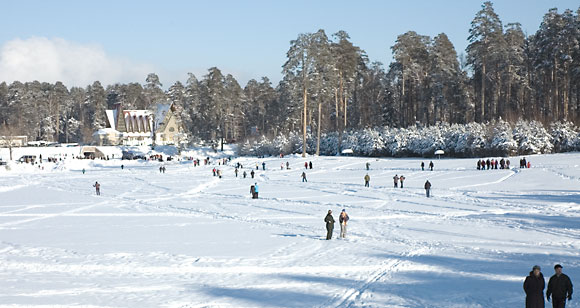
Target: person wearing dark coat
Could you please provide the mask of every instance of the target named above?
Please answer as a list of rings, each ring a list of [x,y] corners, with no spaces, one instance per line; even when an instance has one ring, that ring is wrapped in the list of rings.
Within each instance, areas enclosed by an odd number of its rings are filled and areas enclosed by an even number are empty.
[[[543,275],[539,266],[535,265],[530,273],[526,278],[523,285],[523,288],[526,294],[526,308],[545,308],[544,301],[543,291],[545,287],[545,281]]]
[[[431,184],[428,180],[427,180],[424,185],[424,187],[426,191],[426,196],[429,197],[430,197],[430,189],[432,185]]]
[[[432,161],[431,160],[429,166],[431,171],[433,171],[434,165]]]
[[[324,220],[326,224],[327,234],[326,240],[330,240],[332,237],[334,225],[335,221],[332,215],[332,211],[330,209]]]
[[[562,273],[562,266],[558,264],[554,266],[555,274],[551,277],[549,281],[547,290],[546,295],[547,300],[550,301],[550,297],[552,297],[552,304],[553,308],[565,308],[566,300],[567,298],[569,302],[572,298],[573,288],[570,278],[566,275]]]
[[[313,167],[313,165],[311,161],[309,163],[309,169],[312,169]]]
[[[421,162],[421,167],[424,172],[424,166],[425,166],[424,162]]]

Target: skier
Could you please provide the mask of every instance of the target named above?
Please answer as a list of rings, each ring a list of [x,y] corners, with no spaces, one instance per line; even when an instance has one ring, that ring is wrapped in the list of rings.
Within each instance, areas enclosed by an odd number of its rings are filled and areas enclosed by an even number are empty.
[[[402,174],[399,178],[401,186],[400,184],[400,188],[403,188],[404,184],[404,182],[405,178]]]
[[[535,265],[530,273],[526,278],[523,285],[523,288],[526,294],[526,308],[544,308],[544,302],[543,291],[545,287],[545,283],[543,275],[541,272],[540,266]]]
[[[265,167],[266,163],[264,162],[263,161],[262,166],[264,171],[265,171]]]
[[[247,176],[247,174],[245,170],[243,173],[243,178],[246,178]]]
[[[425,166],[424,162],[421,162],[421,168],[423,172],[424,170],[424,166]]]
[[[250,173],[252,179],[253,179],[255,174],[254,170],[253,169]]]
[[[345,210],[346,209],[343,209],[339,217],[339,221],[341,229],[340,236],[341,238],[345,238],[346,237],[347,227],[347,223],[349,219],[349,217]]]
[[[364,178],[365,182],[365,187],[369,187],[370,179],[370,177],[367,173]]]
[[[255,199],[258,199],[259,191],[258,184],[256,183],[255,182],[254,187]]]
[[[370,168],[370,164],[368,161],[366,164],[366,170],[369,170]]]
[[[397,188],[398,186],[398,184],[399,178],[397,174],[393,177],[394,183],[394,188]]]
[[[430,193],[431,183],[427,180],[424,185],[424,187],[426,191],[426,196],[429,197],[430,197]]]
[[[304,163],[305,169],[308,169],[308,163],[306,162]]]
[[[554,266],[555,273],[550,279],[548,285],[546,293],[546,297],[549,302],[552,295],[552,302],[553,308],[564,308],[566,303],[566,298],[568,301],[572,300],[573,287],[570,278],[566,275],[562,273],[562,267],[559,263]]]
[[[332,211],[330,210],[328,210],[328,214],[326,216],[324,220],[326,224],[327,234],[326,240],[330,240],[332,237],[334,225],[335,220],[334,219],[332,215]]]
[[[434,165],[432,161],[431,160],[429,166],[431,171],[433,171]]]
[[[307,182],[306,175],[304,171],[301,176],[302,180],[302,182]]]
[[[309,163],[309,169],[312,169],[313,167],[313,165],[311,161]]]
[[[236,179],[238,176],[238,171],[239,173],[238,168],[235,168],[235,172],[234,170],[235,174]]]
[[[96,195],[100,195],[100,184],[98,182],[97,180],[93,186],[94,188],[95,186],[96,191]]]

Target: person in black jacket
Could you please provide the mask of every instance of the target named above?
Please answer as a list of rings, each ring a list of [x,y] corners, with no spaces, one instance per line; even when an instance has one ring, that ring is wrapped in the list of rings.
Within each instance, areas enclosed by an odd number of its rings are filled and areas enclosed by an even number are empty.
[[[334,219],[332,215],[332,211],[330,209],[324,220],[326,224],[327,234],[326,240],[330,240],[332,237],[334,225],[335,220]]]
[[[559,263],[554,266],[555,274],[550,278],[546,294],[547,300],[550,301],[550,296],[552,296],[552,304],[553,308],[565,308],[566,298],[570,301],[572,299],[573,287],[570,278],[566,275],[562,273],[562,267]]]
[[[544,278],[539,265],[535,265],[529,275],[525,279],[523,287],[526,294],[526,308],[544,308],[544,302],[543,291],[545,287],[545,283]]]

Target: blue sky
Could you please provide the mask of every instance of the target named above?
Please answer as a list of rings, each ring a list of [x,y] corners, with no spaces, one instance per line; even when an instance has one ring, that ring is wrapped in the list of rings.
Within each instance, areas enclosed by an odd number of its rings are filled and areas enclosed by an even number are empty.
[[[13,78],[49,81],[63,80],[67,85],[85,86],[91,80],[101,79],[105,84],[116,82],[144,82],[147,71],[157,72],[165,88],[177,80],[186,81],[186,72],[193,72],[200,80],[209,67],[215,66],[235,76],[243,87],[249,79],[266,76],[276,83],[281,79],[281,69],[290,41],[300,33],[325,29],[329,36],[339,30],[346,30],[354,43],[364,49],[372,61],[381,61],[387,66],[391,59],[390,47],[394,44],[397,36],[410,30],[433,37],[444,31],[460,53],[465,50],[470,23],[484,1],[301,1],[57,1],[23,1],[4,1],[0,23],[0,81],[11,82]],[[503,23],[520,22],[525,32],[532,34],[537,30],[545,13],[552,7],[557,7],[560,12],[567,8],[576,11],[580,4],[576,1],[544,1],[502,0],[492,2]]]

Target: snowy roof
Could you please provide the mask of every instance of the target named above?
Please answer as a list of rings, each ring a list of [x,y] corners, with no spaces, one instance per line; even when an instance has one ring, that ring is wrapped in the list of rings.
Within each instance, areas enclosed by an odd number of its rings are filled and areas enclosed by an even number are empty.
[[[98,135],[106,135],[116,133],[114,134],[119,134],[121,133],[112,128],[104,128],[97,130],[93,135],[93,136]]]
[[[112,129],[116,129],[116,121],[115,123],[117,111],[116,109],[112,110],[106,110],[106,115],[108,122],[110,125]]]
[[[155,117],[155,127],[156,129],[160,127],[163,123],[168,111],[170,110],[171,104],[172,103],[168,103],[166,104],[157,104],[156,108],[157,106]]]

